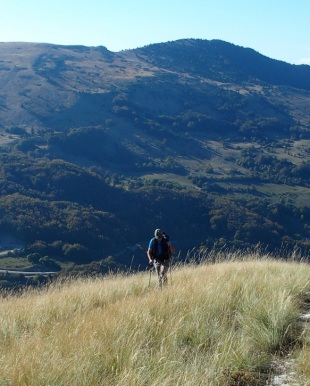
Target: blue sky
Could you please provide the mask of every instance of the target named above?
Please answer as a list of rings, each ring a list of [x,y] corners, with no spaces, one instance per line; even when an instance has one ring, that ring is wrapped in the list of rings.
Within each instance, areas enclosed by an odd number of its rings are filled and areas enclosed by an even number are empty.
[[[165,42],[184,38],[219,39],[241,46],[249,47],[269,57],[295,64],[310,63],[310,0],[158,0],[154,1],[144,0],[0,0],[0,42],[22,41],[27,42],[41,42],[66,45],[104,46],[111,51],[141,47],[147,44]]]

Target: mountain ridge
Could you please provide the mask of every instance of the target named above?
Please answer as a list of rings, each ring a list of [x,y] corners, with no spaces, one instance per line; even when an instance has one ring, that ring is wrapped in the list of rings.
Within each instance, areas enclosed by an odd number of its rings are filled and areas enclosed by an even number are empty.
[[[239,75],[244,74],[249,77],[270,83],[270,82],[281,85],[286,85],[309,89],[310,85],[309,78],[296,81],[299,78],[295,69],[304,70],[303,77],[309,76],[310,72],[310,67],[306,65],[294,65],[278,60],[269,58],[250,48],[246,48],[219,40],[214,40],[208,41],[200,39],[183,39],[174,42],[155,44],[147,46],[143,48],[136,49],[137,52],[152,52],[153,47],[157,52],[157,56],[161,48],[164,48],[166,54],[168,48],[175,60],[175,53],[171,52],[175,48],[181,46],[183,50],[188,46],[191,56],[194,52],[194,58],[198,60],[190,59],[197,65],[201,59],[207,59],[205,65],[209,63],[208,58],[214,67],[217,65],[225,68],[226,72],[228,68]],[[267,74],[263,73],[262,69],[268,67]],[[246,81],[246,79],[237,79],[240,81]],[[281,71],[278,70],[281,65]],[[277,66],[277,71],[274,70]]]
[[[48,126],[69,128],[73,114],[78,114],[81,104],[91,109],[88,115],[92,115],[91,107],[95,104],[102,104],[105,110],[102,117],[95,119],[88,118],[86,125],[101,124],[105,116],[108,120],[116,116],[111,109],[118,109],[112,105],[115,97],[121,98],[119,92],[132,93],[132,82],[146,90],[149,82],[158,77],[158,87],[162,89],[162,82],[172,85],[178,84],[180,88],[174,91],[180,95],[186,91],[190,93],[204,84],[203,98],[209,92],[208,88],[216,88],[224,93],[229,89],[242,104],[242,98],[248,93],[259,97],[260,90],[254,90],[265,86],[259,77],[260,62],[268,60],[268,70],[260,70],[267,77],[283,79],[282,71],[269,71],[270,64],[290,70],[286,77],[292,85],[300,85],[301,81],[305,90],[309,89],[307,82],[310,77],[310,67],[302,65],[298,66],[287,64],[264,57],[253,50],[244,48],[220,41],[203,41],[190,39],[167,43],[159,43],[142,48],[114,53],[103,47],[61,46],[46,44],[16,43],[2,43],[1,48],[2,58],[0,70],[2,90],[0,97],[0,115],[2,127],[6,128],[18,125],[24,127],[31,125],[36,129]],[[281,89],[282,83],[273,81],[274,93],[282,94]],[[244,66],[247,61],[251,69],[255,63],[256,70],[246,74]],[[153,50],[160,59],[164,49],[164,62],[154,60]],[[78,117],[77,122],[73,122],[73,126],[83,125],[82,117]],[[194,61],[194,66],[188,57],[192,56],[196,59],[199,55],[204,59]],[[5,60],[4,48],[11,52],[11,57]],[[223,58],[221,51],[234,52]],[[115,103],[119,107],[118,112],[126,114],[125,109]],[[185,55],[181,61],[176,60],[177,56]],[[177,64],[170,62],[171,54]],[[86,107],[80,115],[87,114]],[[141,103],[148,99],[142,97]],[[268,98],[261,93],[269,104]],[[216,52],[220,45],[220,53]],[[294,94],[294,90],[286,91]],[[262,69],[267,65],[263,63]],[[174,72],[176,65],[178,71]],[[96,114],[100,112],[97,107]],[[257,58],[261,59],[256,63]],[[207,54],[211,51],[212,55]]]

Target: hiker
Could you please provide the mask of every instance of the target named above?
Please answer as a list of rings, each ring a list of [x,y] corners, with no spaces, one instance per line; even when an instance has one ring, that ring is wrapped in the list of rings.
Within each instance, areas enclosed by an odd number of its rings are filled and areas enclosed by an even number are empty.
[[[147,251],[147,255],[149,260],[149,264],[154,267],[157,273],[159,281],[159,286],[161,287],[167,284],[168,280],[167,275],[170,265],[171,259],[171,244],[169,240],[169,236],[164,233],[161,229],[156,229],[154,233],[154,237],[150,241],[149,246]]]

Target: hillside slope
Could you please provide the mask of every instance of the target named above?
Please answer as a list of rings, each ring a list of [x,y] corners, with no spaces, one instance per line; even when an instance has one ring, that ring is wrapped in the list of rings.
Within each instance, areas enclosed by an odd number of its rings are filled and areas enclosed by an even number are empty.
[[[278,119],[284,126],[303,123],[300,117],[309,123],[309,115],[298,117],[300,106],[293,97],[290,101],[285,101],[285,96],[295,95],[309,103],[310,73],[309,65],[295,66],[267,58],[254,51],[219,41],[182,40],[174,42],[152,45],[144,48],[116,53],[110,52],[103,47],[63,46],[26,43],[1,43],[0,49],[1,55],[0,80],[1,88],[0,98],[1,108],[0,115],[2,128],[19,127],[39,129],[50,128],[61,130],[88,125],[104,125],[108,119],[129,118],[135,112],[141,119],[148,118],[147,114],[167,115],[171,118],[190,113],[199,114],[204,118],[226,121],[233,125],[238,118],[242,124],[246,110],[268,122],[268,118]],[[238,111],[231,112],[234,106],[238,106]],[[308,114],[305,110],[301,115]]]
[[[136,275],[110,276],[105,278],[72,280],[56,283],[41,291],[28,291],[19,296],[8,296],[0,302],[0,314],[6,316],[0,319],[1,357],[6,365],[0,367],[0,379],[8,385],[80,385],[159,385],[227,385],[236,386],[242,384],[250,386],[272,384],[277,359],[288,353],[294,360],[294,381],[304,385],[309,383],[309,329],[300,323],[301,308],[309,298],[309,266],[302,263],[283,262],[271,260],[251,260],[252,256],[243,256],[243,261],[228,262],[217,264],[184,267],[173,270],[169,286],[158,292],[155,278],[145,273]]]
[[[282,247],[309,247],[309,175],[310,113],[309,66],[295,66],[267,58],[252,50],[217,40],[211,41],[187,39],[114,53],[103,47],[63,46],[27,43],[0,43],[0,82],[0,210],[1,216],[0,231],[9,233],[27,246],[26,255],[35,252],[67,262],[84,263],[105,259],[127,264],[135,253],[138,267],[145,259],[145,247],[155,227],[163,227],[170,233],[178,249],[183,251],[200,245],[204,248],[222,246],[242,247],[260,243],[272,250]]]

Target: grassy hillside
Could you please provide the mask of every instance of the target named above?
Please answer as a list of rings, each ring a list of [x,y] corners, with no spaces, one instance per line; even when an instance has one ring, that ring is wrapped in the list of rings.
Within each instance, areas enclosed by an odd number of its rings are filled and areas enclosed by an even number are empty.
[[[58,385],[119,385],[154,385],[209,385],[266,385],[274,376],[270,366],[279,357],[290,353],[294,359],[295,380],[304,385],[310,384],[309,347],[309,331],[300,321],[299,317],[309,297],[310,285],[310,267],[302,263],[269,260],[252,255],[243,257],[243,261],[233,261],[236,256],[232,255],[232,260],[215,264],[190,265],[173,269],[169,278],[171,283],[161,291],[156,287],[156,278],[152,276],[149,287],[149,273],[142,273],[131,276],[114,276],[97,279],[84,279],[59,283],[40,291],[27,291],[17,296],[3,294],[0,306],[0,326],[1,348],[0,385]]]

